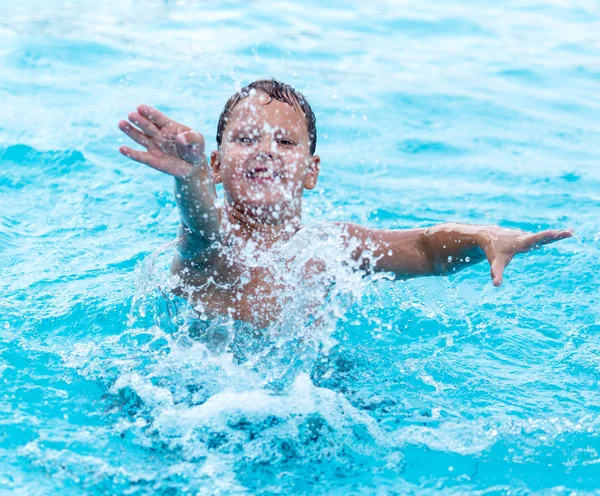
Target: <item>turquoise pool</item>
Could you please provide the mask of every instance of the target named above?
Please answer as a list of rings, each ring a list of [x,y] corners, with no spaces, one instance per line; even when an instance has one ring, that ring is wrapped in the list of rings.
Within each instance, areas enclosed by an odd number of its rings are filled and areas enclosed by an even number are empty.
[[[9,494],[517,494],[598,494],[600,487],[600,8],[595,0],[429,1],[307,2],[77,1],[0,0],[0,269],[0,494]],[[310,334],[292,307],[278,346],[241,344],[234,350],[210,350],[185,336],[163,291],[178,221],[170,178],[121,157],[117,147],[126,141],[116,124],[140,103],[149,103],[207,135],[207,149],[213,149],[217,119],[228,96],[253,79],[272,76],[294,85],[307,96],[316,114],[322,171],[318,187],[305,196],[305,224],[349,220],[377,227],[419,227],[447,221],[494,224],[530,230],[573,227],[578,236],[511,262],[502,288],[493,288],[484,264],[449,278],[426,278],[401,282],[344,279],[326,304],[327,326]]]

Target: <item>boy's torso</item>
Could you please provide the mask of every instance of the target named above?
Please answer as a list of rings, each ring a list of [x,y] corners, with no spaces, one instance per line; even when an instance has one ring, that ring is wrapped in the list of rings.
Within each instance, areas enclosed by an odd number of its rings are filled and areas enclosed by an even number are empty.
[[[257,258],[263,258],[262,262],[256,264],[256,259],[248,260],[247,254],[243,254],[244,248],[230,244],[226,253],[221,252],[202,266],[195,265],[176,256],[172,268],[172,274],[180,278],[174,291],[177,295],[187,298],[199,313],[203,313],[209,318],[219,315],[228,315],[237,320],[249,322],[258,327],[265,327],[277,320],[294,295],[299,285],[305,286],[310,283],[311,278],[323,272],[325,265],[319,258],[310,258],[297,267],[294,255],[282,256],[273,249],[267,248],[260,249]]]

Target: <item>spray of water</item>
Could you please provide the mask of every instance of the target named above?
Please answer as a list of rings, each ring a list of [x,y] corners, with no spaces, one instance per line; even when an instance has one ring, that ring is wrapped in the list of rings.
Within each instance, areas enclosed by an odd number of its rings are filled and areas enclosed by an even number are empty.
[[[360,464],[369,463],[383,471],[388,464],[397,465],[399,456],[382,434],[373,418],[350,403],[343,394],[315,384],[315,377],[330,378],[332,364],[328,356],[337,343],[339,324],[345,321],[348,307],[362,298],[366,287],[378,276],[366,276],[350,261],[349,252],[354,248],[342,243],[341,228],[325,223],[304,227],[290,242],[277,244],[270,252],[245,252],[244,261],[250,267],[268,267],[282,282],[283,291],[277,297],[284,310],[277,321],[262,330],[226,315],[210,319],[203,316],[202,306],[175,295],[171,290],[180,282],[169,273],[168,267],[173,251],[173,242],[161,247],[139,265],[136,272],[136,291],[129,314],[127,330],[97,349],[80,350],[79,358],[74,357],[82,373],[105,384],[108,413],[115,415],[114,430],[122,436],[130,436],[143,448],[165,450],[201,472],[212,484],[217,478],[231,491],[252,485],[248,474],[257,470],[284,470],[293,466],[321,463],[324,457],[330,462],[327,469],[349,474],[358,473]],[[320,269],[307,276],[306,267],[316,263]]]

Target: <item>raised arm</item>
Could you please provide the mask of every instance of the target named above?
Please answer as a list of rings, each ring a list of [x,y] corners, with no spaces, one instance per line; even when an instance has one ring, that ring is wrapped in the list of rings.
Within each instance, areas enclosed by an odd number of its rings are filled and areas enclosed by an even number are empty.
[[[447,275],[487,259],[490,264],[493,284],[497,286],[501,285],[504,269],[516,254],[529,252],[549,243],[573,236],[571,230],[548,230],[534,233],[491,226],[483,226],[448,223],[422,229],[398,230],[372,229],[352,224],[345,224],[345,238],[348,245],[353,248],[352,258],[360,262],[362,270],[369,270],[391,272],[398,278],[405,278],[432,275]]]
[[[156,109],[141,104],[136,111],[128,115],[129,121],[120,121],[119,128],[133,140],[146,148],[146,152],[135,150],[125,146],[120,146],[120,152],[133,160],[150,166],[175,178],[175,195],[182,223],[180,228],[179,253],[186,260],[201,263],[212,256],[214,243],[220,236],[220,211],[216,205],[217,195],[204,151],[205,142],[203,136],[187,127],[172,120]]]

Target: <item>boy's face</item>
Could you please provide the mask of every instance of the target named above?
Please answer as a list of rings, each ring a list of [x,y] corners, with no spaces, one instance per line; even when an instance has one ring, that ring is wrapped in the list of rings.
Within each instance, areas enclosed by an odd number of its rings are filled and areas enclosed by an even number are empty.
[[[253,210],[272,215],[277,219],[279,213],[284,214],[283,209],[287,212],[290,206],[298,210],[304,188],[311,189],[315,187],[319,170],[319,156],[311,156],[309,137],[305,115],[288,104],[272,99],[264,92],[258,91],[239,102],[229,115],[219,152],[212,152],[211,163],[215,183],[222,183],[228,201],[236,207],[245,210]]]

